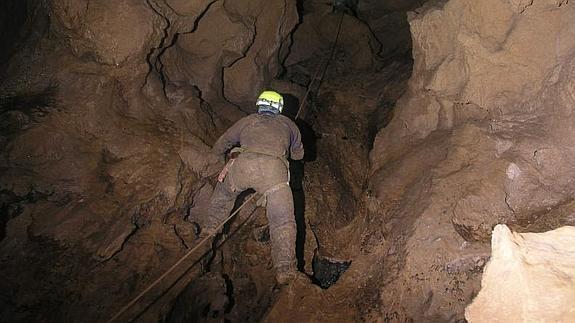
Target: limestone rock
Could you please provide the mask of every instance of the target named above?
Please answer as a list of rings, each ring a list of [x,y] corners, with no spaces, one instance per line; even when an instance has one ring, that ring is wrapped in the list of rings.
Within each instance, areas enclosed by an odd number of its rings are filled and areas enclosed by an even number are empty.
[[[573,158],[572,74],[575,62],[575,38],[571,36],[575,26],[575,6],[553,1],[517,1],[495,0],[484,1],[452,0],[428,2],[408,15],[413,41],[414,70],[406,94],[398,101],[392,121],[377,134],[370,156],[372,186],[377,195],[373,205],[396,205],[397,209],[381,215],[387,219],[390,232],[409,223],[404,235],[387,234],[394,254],[398,254],[398,271],[383,290],[414,290],[403,295],[402,301],[386,296],[382,296],[383,317],[400,312],[398,320],[450,320],[449,316],[462,318],[464,309],[478,285],[477,271],[473,270],[453,288],[453,280],[432,268],[444,268],[451,260],[483,253],[493,227],[499,222],[523,228],[533,226],[551,228],[566,223],[553,218],[553,214],[561,214],[569,210],[575,188]],[[433,254],[433,260],[420,261],[424,254]],[[433,245],[443,243],[443,249]],[[413,283],[415,274],[419,280]]]
[[[286,65],[292,65],[310,58],[321,53],[325,56],[329,54],[329,50],[333,44],[340,20],[340,14],[333,11],[331,6],[328,6],[325,2],[313,1],[308,3],[304,4],[304,14],[302,18],[302,22],[295,31],[293,36],[294,42],[286,61]],[[367,24],[353,16],[346,14],[343,16],[340,34],[338,40],[338,49],[345,51],[346,56],[353,59],[348,61],[351,68],[359,70],[366,70],[373,66],[381,45],[375,37]]]
[[[187,84],[195,86],[202,91],[202,98],[213,105],[224,101],[220,94],[223,86],[222,75],[222,68],[227,67],[244,57],[253,42],[255,31],[248,21],[238,21],[232,18],[221,3],[214,3],[206,12],[194,32],[179,35],[177,41],[173,46],[168,48],[162,57],[162,61],[165,65],[166,75],[170,82],[178,85]]]
[[[482,281],[482,289],[471,305],[466,308],[465,318],[471,323],[482,322],[575,322],[575,286],[572,282],[575,278],[575,227],[567,226],[543,233],[522,233],[512,232],[504,225],[497,225],[493,231],[491,258],[484,270]]]
[[[144,2],[133,0],[111,1],[99,1],[88,4],[89,1],[79,1],[55,0],[52,8],[55,19],[63,28],[59,31],[67,39],[73,51],[80,57],[92,58],[101,63],[109,65],[118,65],[123,64],[128,60],[132,61],[145,58],[148,49],[153,41],[160,37],[164,22],[155,15],[152,9]],[[137,24],[138,28],[131,28]]]
[[[195,87],[203,100],[210,104],[221,115],[231,123],[254,109],[254,100],[263,89],[270,87],[281,72],[281,64],[287,55],[290,44],[290,35],[298,20],[295,1],[279,2],[261,1],[257,3],[246,1],[230,1],[210,2],[195,22],[189,25],[190,9],[175,9],[179,14],[174,16],[173,45],[166,46],[165,52],[161,53],[159,58],[162,71],[166,76],[167,88],[187,86]],[[180,6],[191,6],[182,2],[178,2]],[[173,9],[174,3],[168,3]],[[184,11],[186,16],[180,16]]]
[[[291,32],[299,20],[295,1],[285,0],[280,2],[263,0],[249,1],[243,1],[226,1],[225,6],[232,16],[239,15],[246,17],[257,16],[255,20],[243,20],[254,32],[254,37],[248,51],[242,59],[224,68],[223,76],[224,82],[224,97],[228,100],[237,104],[252,106],[254,100],[264,88],[270,84],[273,78],[277,77],[281,71],[281,65],[288,53],[290,42]]]
[[[167,5],[173,9],[176,12],[181,15],[188,16],[197,16],[201,14],[205,9],[207,7],[217,1],[213,0],[187,1],[188,0],[166,0]]]

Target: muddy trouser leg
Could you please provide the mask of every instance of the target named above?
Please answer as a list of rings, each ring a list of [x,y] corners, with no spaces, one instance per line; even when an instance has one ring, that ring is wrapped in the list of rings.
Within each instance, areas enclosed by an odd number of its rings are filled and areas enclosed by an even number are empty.
[[[272,247],[271,251],[276,273],[282,273],[292,271],[296,271],[295,242],[296,238],[296,226],[292,193],[290,187],[286,186],[271,193],[267,197],[267,201],[266,208]]]
[[[230,179],[228,175],[223,183],[218,182],[211,197],[210,203],[207,209],[207,215],[205,221],[202,221],[202,230],[213,230],[225,220],[230,214],[232,210],[239,192],[235,191],[230,183]]]

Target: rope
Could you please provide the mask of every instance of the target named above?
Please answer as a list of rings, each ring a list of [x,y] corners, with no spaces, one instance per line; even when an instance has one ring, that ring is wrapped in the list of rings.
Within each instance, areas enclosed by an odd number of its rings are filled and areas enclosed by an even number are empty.
[[[111,318],[106,323],[110,323],[115,321],[129,309],[134,305],[153,288],[157,286],[162,281],[190,256],[201,246],[207,241],[215,236],[219,231],[226,224],[245,206],[252,200],[255,198],[256,194],[254,194],[248,199],[216,228],[213,233],[204,238],[193,248],[184,255],[180,259],[158,278],[135,297]],[[318,91],[325,76],[330,62],[332,61],[340,34],[343,21],[344,14],[342,11],[340,18],[336,35],[330,54],[327,58],[325,65],[318,84],[317,91]],[[320,64],[314,73],[312,80],[298,109],[295,119],[298,119],[300,115],[313,86],[313,84],[323,64]],[[146,308],[138,313],[133,319],[137,318],[142,314],[154,303],[160,298],[158,297],[151,302]],[[176,283],[185,274],[185,272],[178,277],[177,276]],[[181,135],[181,144],[183,147],[183,132]],[[168,288],[169,290],[175,283]]]
[[[110,323],[115,321],[131,307],[135,304],[147,293],[159,283],[167,276],[177,267],[207,241],[216,235],[223,226],[227,223],[245,206],[252,200],[255,198],[256,194],[254,194],[248,199],[214,230],[214,233],[211,234],[202,239],[194,248],[189,251],[157,279],[133,299],[119,311],[110,319],[106,323]],[[139,313],[136,317],[138,317],[149,308],[149,306]],[[183,275],[183,274],[176,279],[177,282]],[[159,299],[157,298],[153,300],[152,304]]]
[[[341,12],[339,21],[337,31],[331,50],[330,54],[327,58],[325,62],[325,66],[321,75],[317,88],[318,93],[322,83],[325,76],[330,63],[333,59],[341,31],[342,23],[343,25],[344,12]],[[324,64],[319,64],[314,73],[312,77],[312,81],[310,83],[299,107],[295,119],[297,120],[300,116],[300,114],[307,101],[308,96],[311,91],[314,81],[316,81],[316,77]]]

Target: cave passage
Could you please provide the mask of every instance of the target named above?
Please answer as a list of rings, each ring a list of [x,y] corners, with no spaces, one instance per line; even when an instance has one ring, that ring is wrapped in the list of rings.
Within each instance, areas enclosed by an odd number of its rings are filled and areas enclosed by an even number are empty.
[[[561,321],[568,317],[573,290],[538,286],[562,286],[575,275],[570,258],[534,251],[542,240],[569,256],[573,246],[557,244],[575,224],[575,154],[573,136],[575,96],[575,6],[564,0],[511,1],[503,0],[388,1],[366,0],[145,0],[3,0],[0,4],[0,306],[1,322],[106,322],[180,260],[186,260],[119,317],[117,321],[172,322],[487,322],[499,319],[531,317],[541,321]],[[211,149],[218,138],[238,120],[257,111],[255,100],[262,91],[272,89],[284,95],[286,115],[297,123],[305,149],[304,160],[289,162],[297,228],[296,253],[300,275],[284,287],[277,284],[272,258],[269,227],[264,208],[257,206],[249,190],[236,200],[237,214],[212,243],[199,246],[198,229],[192,222],[205,214],[222,165]],[[529,271],[532,278],[516,282],[511,271],[498,275],[497,267]],[[556,264],[562,274],[543,266],[531,272],[537,261]],[[200,246],[197,257],[181,258]],[[522,291],[537,288],[539,298]],[[558,299],[553,305],[542,299]]]
[[[358,1],[315,2],[311,1],[288,1],[291,10],[279,10],[278,3],[260,3],[276,21],[249,20],[255,13],[224,0],[205,5],[153,0],[142,4],[130,1],[104,2],[91,7],[62,1],[7,1],[2,4],[2,54],[0,99],[2,164],[1,211],[4,290],[15,292],[2,294],[2,316],[16,320],[53,320],[85,318],[95,321],[107,320],[198,243],[196,229],[187,221],[201,213],[212,192],[214,168],[208,152],[215,139],[238,118],[253,111],[253,95],[266,87],[279,90],[287,101],[284,113],[298,123],[306,151],[303,162],[292,162],[290,168],[298,232],[296,246],[298,270],[310,277],[309,282],[324,288],[332,287],[351,265],[358,232],[344,232],[357,224],[365,207],[363,192],[368,180],[368,155],[377,132],[389,121],[395,102],[404,91],[412,63],[405,11],[387,8],[384,15],[399,17],[394,37],[390,37],[385,26],[369,25],[383,18],[369,16],[371,4],[362,7]],[[161,282],[120,317],[155,321],[158,314],[166,321],[201,320],[253,321],[261,320],[285,291],[275,285],[269,250],[269,234],[263,210],[250,203],[227,225],[217,249],[195,258]],[[236,201],[238,207],[251,193],[246,192]],[[41,262],[39,269],[20,270]],[[92,309],[95,303],[101,304],[102,311]],[[45,277],[37,290],[38,277]],[[281,38],[271,40],[275,31]]]

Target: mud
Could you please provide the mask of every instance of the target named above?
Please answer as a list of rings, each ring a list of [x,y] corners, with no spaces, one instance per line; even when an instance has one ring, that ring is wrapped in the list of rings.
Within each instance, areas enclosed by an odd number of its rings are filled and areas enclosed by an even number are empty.
[[[526,1],[351,1],[337,6],[325,1],[136,0],[74,1],[5,1],[0,4],[0,244],[0,318],[12,322],[59,321],[106,321],[198,243],[188,218],[208,201],[221,165],[209,152],[214,142],[234,121],[256,110],[252,103],[261,90],[272,87],[286,95],[286,115],[294,116],[315,71],[331,51],[339,20],[343,30],[320,90],[313,93],[298,124],[306,146],[305,162],[290,164],[298,230],[296,255],[302,278],[315,276],[327,290],[302,279],[284,288],[275,286],[267,223],[263,210],[250,202],[226,228],[219,249],[188,261],[122,319],[138,316],[138,321],[205,321],[332,322],[459,321],[479,289],[483,267],[489,258],[491,229],[502,222],[517,232],[546,231],[574,222],[573,75],[575,70],[573,26],[575,11],[571,2],[550,0]]]
[[[313,277],[315,282],[321,287],[325,289],[329,288],[331,285],[335,284],[340,277],[350,266],[351,262],[347,261],[338,260],[316,257],[314,257],[312,266],[314,275]]]

